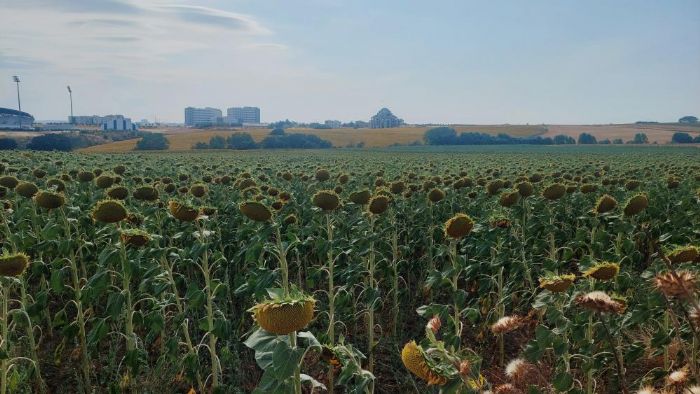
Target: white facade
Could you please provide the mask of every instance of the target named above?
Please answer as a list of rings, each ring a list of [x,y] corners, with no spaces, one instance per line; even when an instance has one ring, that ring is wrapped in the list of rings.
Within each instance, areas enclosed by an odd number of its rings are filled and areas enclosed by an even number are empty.
[[[217,118],[222,118],[222,111],[218,109],[209,107],[202,108],[187,107],[185,110],[185,125],[189,126],[206,125],[213,125],[217,123]]]
[[[107,131],[130,131],[136,129],[136,125],[132,124],[131,120],[130,118],[126,118],[122,115],[108,115],[103,117],[101,126],[102,130]]]
[[[0,108],[0,129],[17,129],[32,128],[34,120],[33,116],[28,113],[20,111],[4,108]]]
[[[228,123],[253,124],[260,124],[260,107],[233,107],[227,109],[227,119]]]

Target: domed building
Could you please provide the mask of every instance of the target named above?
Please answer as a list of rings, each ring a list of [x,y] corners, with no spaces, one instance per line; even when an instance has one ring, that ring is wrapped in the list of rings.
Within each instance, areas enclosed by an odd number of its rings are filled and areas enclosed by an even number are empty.
[[[371,118],[370,123],[370,128],[389,128],[398,127],[404,124],[404,120],[395,116],[390,110],[386,108],[382,108],[378,113]]]
[[[0,129],[18,129],[31,128],[33,127],[34,117],[28,113],[11,109],[5,108],[0,108]]]

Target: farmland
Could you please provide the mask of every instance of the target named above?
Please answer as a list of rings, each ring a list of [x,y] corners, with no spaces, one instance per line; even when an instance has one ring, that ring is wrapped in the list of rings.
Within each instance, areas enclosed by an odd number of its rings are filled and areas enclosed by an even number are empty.
[[[632,393],[642,388],[680,394],[700,383],[700,254],[700,149],[673,147],[509,147],[505,146],[382,150],[192,152],[87,154],[0,152],[3,254],[0,258],[0,393],[132,392],[137,393],[323,393],[525,393],[529,392]],[[188,133],[169,133],[172,150],[189,149],[196,139]],[[125,141],[91,148],[92,152],[129,150]],[[526,128],[523,135],[546,131]]]

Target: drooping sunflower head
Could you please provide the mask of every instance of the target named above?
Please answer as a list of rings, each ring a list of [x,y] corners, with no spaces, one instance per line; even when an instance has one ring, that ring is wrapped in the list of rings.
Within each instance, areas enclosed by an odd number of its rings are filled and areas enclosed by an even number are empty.
[[[313,297],[297,294],[290,298],[282,299],[272,299],[260,302],[248,310],[253,313],[253,317],[257,324],[264,330],[277,335],[285,335],[306,328],[313,318],[314,313],[315,301]]]
[[[697,246],[690,245],[685,246],[678,246],[671,250],[666,253],[667,258],[673,263],[676,264],[690,262],[699,257],[700,251]]]
[[[605,194],[598,199],[594,208],[594,212],[598,214],[608,213],[613,210],[617,207],[617,201],[612,196]]]
[[[324,211],[329,212],[334,210],[338,208],[340,204],[340,200],[338,196],[334,191],[330,190],[321,190],[314,194],[312,198],[312,203],[317,207]]]
[[[260,222],[265,222],[271,219],[272,215],[271,210],[267,206],[260,202],[256,201],[246,201],[239,204],[239,208],[241,212],[247,217],[252,220]]]
[[[443,375],[441,372],[435,369],[423,350],[415,341],[409,341],[403,348],[401,354],[401,358],[404,365],[408,370],[426,382],[430,385],[436,385],[441,386],[446,384],[448,380],[448,377]]]
[[[511,207],[517,203],[519,201],[520,195],[518,191],[512,191],[510,192],[506,192],[502,193],[499,200],[499,204],[504,207]]]
[[[34,196],[34,200],[38,206],[50,210],[55,209],[60,207],[65,204],[65,200],[64,196],[60,193],[49,191],[45,191],[41,190]]]
[[[201,184],[195,184],[191,186],[189,191],[192,195],[193,196],[199,198],[204,197],[208,191],[208,189],[206,185],[199,183]]]
[[[330,180],[330,174],[328,170],[324,169],[320,169],[316,171],[315,177],[317,181],[322,182],[327,181],[329,178]]]
[[[460,239],[468,235],[472,230],[474,226],[474,221],[466,214],[461,213],[456,215],[451,218],[445,223],[444,230],[446,236],[453,239]]]
[[[600,313],[609,313],[620,314],[624,312],[625,304],[619,301],[613,299],[607,294],[601,291],[593,291],[586,294],[580,295],[574,300],[576,304],[586,309]]]
[[[121,230],[120,236],[121,242],[125,245],[137,248],[145,246],[151,239],[150,234],[142,230],[136,229]]]
[[[686,299],[692,296],[696,286],[696,277],[694,273],[685,270],[674,272],[667,272],[656,276],[653,281],[655,287],[668,298],[673,298]]]
[[[37,194],[39,190],[37,186],[33,183],[29,182],[20,182],[15,188],[15,192],[21,196],[27,198],[32,198],[36,194]]]
[[[625,216],[633,216],[638,214],[645,210],[649,206],[649,201],[647,195],[643,193],[640,193],[630,198],[626,203],[624,208],[624,212]]]
[[[444,199],[445,197],[445,192],[442,190],[438,188],[434,188],[428,192],[428,200],[432,203],[436,203]]]
[[[127,188],[123,186],[118,186],[118,185],[111,188],[107,191],[107,194],[110,198],[118,200],[123,200],[127,198],[129,193]]]
[[[115,223],[127,218],[127,211],[120,201],[110,199],[106,199],[98,202],[93,209],[92,216],[95,221],[106,223]]]
[[[0,255],[0,276],[11,277],[16,277],[21,275],[26,269],[29,265],[30,261],[28,256],[23,253],[17,253],[13,254],[6,254]]]
[[[492,196],[497,194],[500,190],[500,189],[504,187],[504,183],[503,180],[499,179],[495,179],[486,184],[486,190],[488,194]]]
[[[543,190],[542,195],[547,199],[552,201],[557,200],[563,197],[566,193],[566,188],[563,184],[559,183],[555,183],[548,186]]]
[[[372,215],[378,215],[383,213],[389,208],[390,198],[386,195],[381,194],[375,196],[369,201],[368,210]]]
[[[540,287],[548,290],[552,292],[558,293],[566,291],[573,283],[576,277],[575,275],[571,274],[566,274],[562,275],[551,275],[539,278]]]
[[[597,190],[597,186],[595,184],[587,183],[585,184],[583,184],[580,188],[581,193],[586,194],[592,193],[596,191]]]
[[[349,200],[355,204],[362,205],[367,205],[371,197],[371,195],[370,191],[365,189],[366,190],[358,191],[354,192],[349,195]]]
[[[151,202],[157,200],[159,196],[158,190],[151,186],[142,186],[135,189],[132,194],[133,198],[143,201],[147,201]]]
[[[608,262],[599,262],[583,272],[583,277],[591,277],[600,280],[609,280],[614,278],[619,273],[620,267],[618,263]]]
[[[401,181],[398,181],[391,183],[390,188],[391,193],[396,195],[402,193],[406,190],[406,186],[405,182]]]
[[[96,178],[95,179],[95,184],[97,188],[102,189],[106,189],[112,186],[114,182],[114,177],[113,177],[108,174],[102,174]]]
[[[170,200],[168,203],[168,208],[172,216],[181,221],[186,222],[192,222],[198,218],[200,213],[198,209],[175,200]]]
[[[513,315],[511,316],[505,316],[501,318],[495,323],[491,325],[491,329],[492,333],[497,335],[502,334],[508,333],[512,331],[517,330],[525,324],[525,320],[522,316]]]
[[[534,188],[531,182],[527,181],[523,181],[516,184],[516,188],[521,197],[526,198],[530,196],[534,193]]]

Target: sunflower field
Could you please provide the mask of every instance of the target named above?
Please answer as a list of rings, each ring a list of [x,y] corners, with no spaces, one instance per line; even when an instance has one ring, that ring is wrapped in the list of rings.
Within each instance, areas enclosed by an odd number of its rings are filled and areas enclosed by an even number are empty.
[[[126,154],[0,153],[0,238],[0,393],[568,393],[700,393],[700,149],[664,147],[492,147],[427,149]]]

